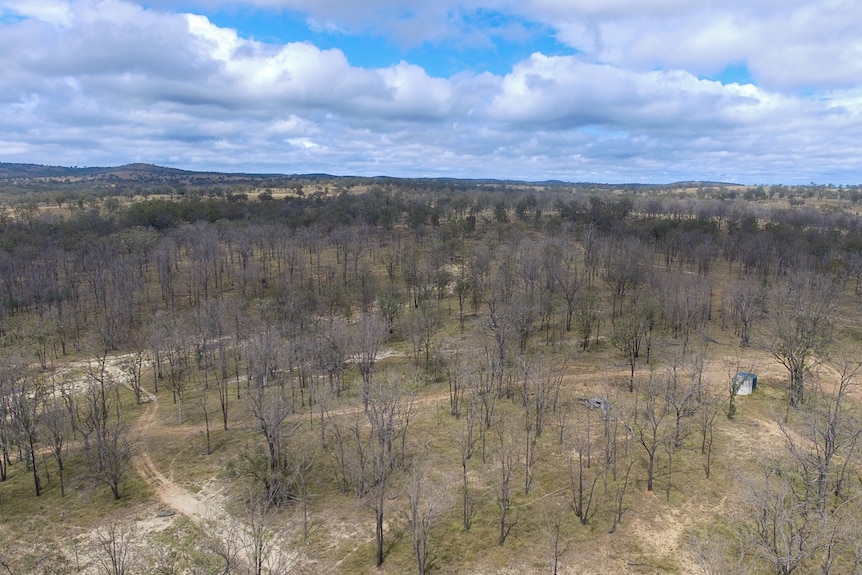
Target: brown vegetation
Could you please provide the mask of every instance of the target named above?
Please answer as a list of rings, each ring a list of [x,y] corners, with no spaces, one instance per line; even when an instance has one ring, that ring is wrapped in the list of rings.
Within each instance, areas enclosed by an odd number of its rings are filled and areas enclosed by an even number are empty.
[[[614,189],[493,183],[314,180],[322,194],[305,187],[251,201],[236,190],[208,195],[212,182],[188,180],[172,200],[103,194],[64,213],[45,207],[40,182],[24,201],[12,192],[0,229],[0,531],[2,565],[11,573],[285,573],[289,572],[662,573],[856,572],[862,563],[858,532],[859,410],[857,347],[862,224],[854,214],[852,190],[780,188],[761,193],[723,187]],[[760,374],[756,395],[736,398],[729,393],[737,370]],[[823,210],[786,204],[808,193],[825,197]]]

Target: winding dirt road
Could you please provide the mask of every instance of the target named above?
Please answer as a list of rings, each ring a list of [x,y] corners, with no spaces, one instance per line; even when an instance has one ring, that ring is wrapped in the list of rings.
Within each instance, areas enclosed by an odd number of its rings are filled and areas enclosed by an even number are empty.
[[[193,494],[179,486],[161,473],[154,464],[146,447],[146,439],[156,423],[155,417],[158,407],[157,397],[145,391],[147,398],[147,406],[145,411],[137,420],[134,427],[134,433],[140,437],[143,447],[132,460],[133,467],[143,480],[152,488],[159,500],[172,510],[187,517],[197,525],[203,527],[214,522],[219,522],[225,520],[227,516],[223,509],[211,502],[204,502]]]

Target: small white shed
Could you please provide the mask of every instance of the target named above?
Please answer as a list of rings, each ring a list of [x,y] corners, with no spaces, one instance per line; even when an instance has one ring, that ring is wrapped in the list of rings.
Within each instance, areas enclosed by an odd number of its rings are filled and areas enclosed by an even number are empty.
[[[734,381],[734,387],[736,390],[736,395],[740,396],[749,395],[755,391],[757,387],[757,375],[749,372],[738,372]]]

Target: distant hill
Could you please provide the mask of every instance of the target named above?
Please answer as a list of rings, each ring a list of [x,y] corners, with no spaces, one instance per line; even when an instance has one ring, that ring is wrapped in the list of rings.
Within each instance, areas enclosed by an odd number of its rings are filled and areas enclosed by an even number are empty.
[[[102,178],[111,176],[123,179],[133,179],[143,177],[166,177],[170,178],[213,177],[221,178],[225,177],[238,178],[282,177],[284,176],[258,174],[233,174],[213,172],[197,172],[143,163],[136,163],[113,167],[69,167],[16,163],[0,163],[0,178]]]
[[[409,184],[432,188],[439,186],[469,187],[478,186],[506,187],[513,186],[569,187],[608,190],[634,190],[649,187],[673,189],[680,188],[734,186],[739,185],[731,183],[690,181],[667,184],[609,184],[582,182],[575,183],[558,180],[530,181],[505,180],[488,178],[460,178],[442,177],[402,178],[387,176],[364,177],[352,176],[336,176],[320,173],[299,174],[206,172],[185,170],[144,163],[135,163],[113,167],[74,167],[52,166],[22,163],[0,163],[0,182],[20,187],[35,188],[44,187],[47,183],[53,188],[62,185],[74,188],[93,188],[135,185],[146,187],[164,185],[175,187],[205,188],[222,185],[258,187],[288,187],[298,182],[329,180],[336,184],[343,184],[348,187],[359,184],[366,185]]]
[[[222,186],[229,186],[233,188],[285,187],[302,177],[273,174],[246,174],[190,171],[142,163],[137,163],[113,167],[72,167],[52,166],[18,163],[0,163],[0,183],[9,191],[69,190],[73,191],[102,190],[116,188],[136,188],[153,189],[166,186],[176,189],[189,188],[206,189]]]

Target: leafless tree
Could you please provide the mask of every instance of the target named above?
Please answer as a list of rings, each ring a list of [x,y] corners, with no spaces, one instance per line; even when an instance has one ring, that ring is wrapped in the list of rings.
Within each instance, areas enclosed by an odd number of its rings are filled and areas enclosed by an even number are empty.
[[[771,355],[788,370],[790,377],[789,406],[798,407],[804,400],[805,375],[811,364],[830,341],[834,325],[836,287],[835,282],[828,276],[796,271],[777,289],[771,310],[771,324],[768,337],[767,348]]]
[[[501,420],[494,426],[497,439],[496,460],[499,473],[499,482],[497,486],[497,502],[499,509],[499,531],[498,544],[502,546],[518,521],[518,514],[516,513],[514,519],[509,515],[512,510],[512,489],[511,480],[515,469],[519,463],[521,456],[516,433]]]
[[[564,538],[562,531],[562,524],[559,512],[555,510],[554,511],[546,510],[544,514],[545,518],[544,527],[544,531],[547,539],[549,560],[552,575],[558,575],[559,571],[560,558],[567,552],[571,542],[569,539]]]
[[[682,342],[682,353],[686,355],[692,334],[702,330],[709,318],[711,306],[710,299],[711,295],[709,284],[705,279],[684,274],[672,274],[661,278],[659,293],[659,298],[662,303],[663,314],[673,336]]]
[[[701,398],[697,414],[698,424],[701,436],[701,454],[705,456],[704,470],[706,479],[710,478],[714,442],[715,420],[717,415],[721,408],[721,399],[719,396],[706,392]]]
[[[385,322],[375,315],[366,313],[359,321],[353,344],[362,380],[362,392],[363,404],[367,409],[372,389],[372,384],[377,357],[381,345],[389,338],[389,331]]]
[[[640,291],[647,283],[650,273],[650,263],[653,259],[653,254],[644,244],[634,238],[626,239],[609,240],[606,245],[602,256],[604,268],[602,277],[612,291],[612,317],[615,321],[618,316],[623,315],[623,306],[627,298],[632,303],[636,302]]]
[[[131,460],[137,448],[137,441],[131,437],[127,424],[119,420],[108,422],[97,437],[96,445],[91,457],[96,460],[91,465],[93,478],[97,481],[107,485],[117,501],[121,498],[120,483],[128,469]]]
[[[743,507],[746,519],[743,523],[745,539],[752,548],[756,556],[765,562],[776,575],[788,575],[800,567],[815,545],[815,514],[811,512],[808,500],[798,492],[793,471],[779,464],[764,466],[757,477],[740,479],[744,487]]]
[[[440,310],[432,301],[426,299],[420,301],[417,306],[405,315],[401,321],[401,329],[411,342],[413,348],[414,362],[419,365],[420,352],[424,352],[424,363],[426,370],[430,364],[431,341],[442,326],[442,316]]]
[[[462,505],[463,527],[466,532],[470,530],[473,511],[473,504],[470,495],[468,469],[468,464],[473,455],[475,443],[474,431],[475,421],[477,416],[478,408],[474,401],[468,403],[462,427],[457,442],[459,450],[461,469],[462,467]]]
[[[199,548],[204,554],[218,558],[220,564],[217,575],[225,575],[238,574],[242,563],[243,536],[242,527],[237,521],[230,521],[225,528],[215,524],[206,524],[207,531],[215,534],[215,537],[203,541]]]
[[[127,376],[127,380],[135,396],[136,403],[140,404],[143,397],[143,377],[144,367],[148,358],[146,346],[142,338],[139,334],[135,334],[131,338],[134,350],[120,361],[120,366],[123,372]]]
[[[490,429],[493,421],[497,397],[495,390],[494,368],[475,364],[468,368],[465,374],[468,397],[468,403],[471,409],[476,409],[480,418],[479,431],[483,463],[486,461],[486,445],[487,433]],[[494,364],[495,359],[486,351],[486,359],[489,366]]]
[[[289,495],[286,491],[291,487],[285,477],[285,473],[290,469],[286,459],[285,442],[298,428],[299,424],[289,423],[288,416],[294,412],[294,405],[284,390],[278,387],[273,388],[259,388],[251,393],[252,411],[258,430],[265,440],[267,459],[267,470],[261,474],[268,497],[274,501],[278,501]]]
[[[42,495],[42,484],[38,468],[38,458],[39,434],[41,430],[41,420],[43,415],[42,404],[49,391],[48,387],[42,379],[22,365],[10,365],[5,371],[5,381],[3,386],[6,390],[12,426],[18,433],[18,445],[24,448],[26,469],[32,473],[36,497]]]
[[[744,563],[744,553],[740,553],[734,550],[730,542],[722,538],[720,534],[712,533],[706,533],[700,536],[691,536],[689,543],[694,552],[695,560],[702,569],[706,575],[724,575],[731,574],[748,575],[752,573]]]
[[[801,439],[783,418],[778,418],[778,424],[785,438],[788,452],[796,461],[798,468],[807,482],[814,487],[814,493],[810,495],[818,512],[824,513],[829,493],[841,494],[848,466],[862,431],[857,409],[849,399],[850,394],[856,386],[855,376],[862,367],[862,363],[845,361],[838,364],[836,371],[840,377],[838,384],[833,389],[817,389],[815,393],[809,394],[809,399],[801,415]]]
[[[394,448],[395,440],[403,437],[406,433],[413,401],[407,399],[399,382],[390,373],[387,377],[377,378],[371,386],[367,397],[366,412],[371,428],[374,444],[372,459],[372,483],[368,501],[375,514],[376,563],[378,567],[384,562],[384,516],[387,490],[390,476],[394,472],[397,458]]]
[[[135,569],[135,565],[133,544],[135,535],[132,523],[122,524],[110,522],[96,531],[95,550],[94,559],[101,572],[107,575],[131,575]]]
[[[251,495],[245,509],[241,539],[243,543],[244,553],[251,571],[251,575],[286,575],[292,567],[289,560],[281,551],[279,544],[279,534],[282,529],[278,524],[271,508],[274,502],[271,498]]]
[[[571,331],[573,320],[581,292],[586,284],[586,278],[578,266],[579,250],[573,243],[559,241],[550,243],[546,246],[544,261],[553,283],[565,302],[565,331]]]
[[[579,428],[576,433],[574,448],[569,457],[569,478],[571,494],[570,507],[582,525],[587,525],[598,510],[598,503],[595,498],[597,494],[596,490],[599,480],[603,478],[611,462],[601,451],[594,458],[593,450],[600,446],[595,444],[592,431],[592,412],[588,410],[580,420]]]
[[[664,388],[664,399],[666,407],[674,418],[674,429],[672,446],[675,450],[680,448],[688,430],[687,421],[696,414],[703,396],[703,375],[706,361],[703,354],[694,354],[687,356],[678,356],[673,358],[667,367],[666,384]]]
[[[463,371],[464,367],[462,358],[459,352],[456,352],[444,360],[444,367],[449,387],[449,395],[450,413],[455,417],[460,417],[462,413],[462,397],[464,392]]]
[[[522,377],[520,396],[524,417],[525,446],[524,453],[525,481],[525,495],[530,492],[533,475],[533,468],[537,455],[537,442],[543,431],[546,411],[552,406],[558,396],[564,371],[565,360],[558,372],[548,365],[521,357],[519,361]]]
[[[302,520],[302,533],[304,542],[308,542],[309,532],[309,515],[308,517],[309,504],[312,497],[311,488],[312,471],[318,455],[317,451],[305,448],[301,448],[298,453],[294,453],[293,458],[292,482],[295,486],[295,496],[300,505]]]
[[[187,553],[172,546],[157,544],[148,549],[149,562],[149,569],[156,575],[181,575],[187,571],[189,560]]]
[[[45,400],[43,408],[42,424],[46,432],[48,447],[57,465],[61,497],[65,497],[65,486],[64,475],[68,445],[68,438],[72,431],[67,410],[64,406],[57,390],[54,390]]]
[[[574,321],[576,332],[580,337],[581,341],[581,349],[586,352],[589,349],[590,339],[593,335],[598,333],[599,319],[599,299],[594,291],[582,290],[578,295],[575,301],[574,316]]]
[[[647,491],[653,491],[656,459],[659,449],[668,442],[672,442],[675,436],[675,427],[668,424],[668,418],[671,414],[666,402],[667,378],[661,378],[656,374],[651,374],[645,389],[643,397],[637,399],[627,424],[630,433],[634,439],[644,450],[647,456]]]
[[[766,293],[765,286],[757,285],[750,281],[743,281],[732,288],[729,297],[730,310],[736,327],[736,331],[740,338],[740,344],[745,347],[749,346],[751,342],[751,331],[755,318],[763,312],[766,301]]]
[[[422,466],[418,461],[414,461],[412,476],[407,488],[407,495],[409,506],[409,511],[407,515],[407,524],[411,537],[418,575],[425,575],[432,564],[430,532],[438,514],[442,511],[444,500],[441,492],[429,492],[427,479]]]
[[[614,493],[614,508],[612,525],[609,532],[614,533],[621,522],[624,514],[627,509],[625,505],[625,496],[628,491],[630,474],[635,459],[629,459],[624,473],[621,480],[617,480],[616,489]]]
[[[636,312],[631,313],[620,316],[615,320],[611,340],[615,347],[623,353],[630,368],[629,391],[633,393],[636,367],[641,356],[642,348],[646,348],[646,340],[649,336],[650,325],[648,317]]]

